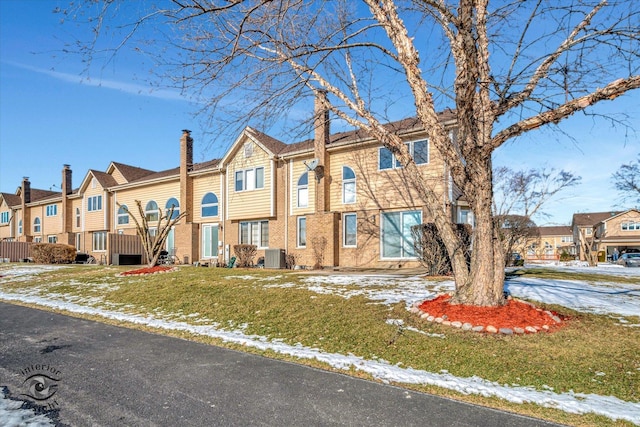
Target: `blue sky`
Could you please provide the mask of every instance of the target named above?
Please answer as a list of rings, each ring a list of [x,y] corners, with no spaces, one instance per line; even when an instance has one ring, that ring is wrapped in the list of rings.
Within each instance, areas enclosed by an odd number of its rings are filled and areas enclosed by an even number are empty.
[[[0,192],[14,192],[25,175],[29,177],[33,187],[58,190],[63,164],[71,164],[75,187],[79,184],[89,169],[105,170],[111,160],[155,170],[167,169],[178,166],[181,129],[193,130],[195,161],[202,161],[220,156],[230,141],[212,142],[201,120],[193,117],[199,108],[175,91],[151,90],[144,82],[145,66],[128,58],[117,59],[107,67],[91,72],[88,78],[79,59],[60,53],[64,41],[72,36],[73,26],[59,26],[60,16],[51,12],[65,2],[46,0],[0,0]],[[583,177],[581,185],[567,190],[543,208],[551,217],[538,219],[538,223],[569,223],[573,212],[603,211],[623,208],[609,177],[620,165],[635,159],[640,151],[640,90],[596,107],[595,111],[608,114],[626,113],[631,116],[628,121],[636,131],[611,126],[608,122],[578,114],[561,124],[561,129],[576,140],[550,130],[540,130],[510,142],[495,153],[494,165],[507,165],[515,169],[549,167],[568,170]]]

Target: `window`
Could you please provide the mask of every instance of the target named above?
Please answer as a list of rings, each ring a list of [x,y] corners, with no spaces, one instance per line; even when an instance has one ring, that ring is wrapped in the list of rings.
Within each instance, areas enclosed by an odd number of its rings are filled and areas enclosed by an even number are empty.
[[[101,194],[96,196],[92,196],[88,198],[88,211],[97,211],[102,210],[102,198]]]
[[[238,192],[243,191],[247,191],[264,188],[264,170],[263,166],[258,168],[250,169],[238,171],[235,172],[235,191]]]
[[[204,224],[202,227],[202,258],[212,258],[217,257],[218,253],[217,252],[219,236],[218,231],[218,225]]]
[[[76,221],[76,227],[78,227],[78,229],[81,225],[81,219],[80,212],[80,208],[76,208],[76,215],[75,213]]]
[[[357,215],[354,213],[350,213],[348,214],[344,214],[343,219],[343,247],[357,247]]]
[[[268,221],[256,221],[252,222],[240,222],[240,244],[251,244],[255,245],[259,248],[264,248],[268,247],[269,227]]]
[[[572,236],[562,236],[561,238],[561,242],[564,243],[572,243],[573,241],[573,240]]]
[[[204,195],[202,200],[201,211],[201,217],[214,217],[218,216],[218,200],[217,196],[213,193],[208,193]]]
[[[106,241],[107,233],[106,231],[102,231],[100,232],[96,232],[92,233],[93,249],[93,251],[106,251]]]
[[[629,222],[623,222],[621,225],[622,232],[623,231],[629,231],[640,230],[640,222],[631,222],[627,221]]]
[[[117,223],[120,225],[128,224],[129,223],[129,219],[128,208],[126,205],[121,205],[118,210],[117,217]]]
[[[586,230],[585,228],[585,232],[587,236],[593,235],[592,234],[592,230],[591,228],[587,228]]]
[[[304,172],[298,180],[297,187],[297,207],[308,207],[308,172]]]
[[[297,247],[306,247],[306,217],[298,217],[297,220]]]
[[[47,205],[46,208],[46,216],[48,217],[57,215],[57,205],[53,204],[55,205]]]
[[[343,204],[348,204],[355,203],[356,199],[356,179],[354,171],[348,166],[343,166],[342,171],[342,196]]]
[[[390,212],[382,214],[381,232],[382,238],[382,258],[415,258],[415,253],[413,243],[413,239],[411,231],[411,227],[420,224],[422,220],[422,213],[419,211],[406,211],[402,212]]]
[[[429,145],[427,139],[405,143],[415,163],[419,165],[428,164],[429,160]],[[399,161],[395,158],[390,150],[385,147],[379,147],[379,170],[383,170],[401,168],[402,166]]]
[[[22,235],[22,227],[23,225],[22,220],[19,220],[18,225],[18,234],[21,235]]]
[[[39,217],[37,217],[34,219],[33,226],[33,230],[36,234],[37,233],[41,232],[41,221]]]
[[[172,205],[174,209],[170,219],[174,219],[178,217],[180,213],[179,207],[179,203],[177,199],[172,197],[167,202],[165,206],[166,210],[166,215],[168,216]]]
[[[80,251],[81,249],[82,238],[82,234],[80,233],[76,233],[75,238],[75,246],[77,251]]]
[[[42,237],[40,236],[36,236],[38,237],[34,237],[33,240],[34,243],[42,243]]]
[[[53,235],[49,236],[48,237],[48,243],[52,243],[53,244],[57,243],[57,236]]]
[[[148,202],[145,208],[145,217],[147,221],[158,221],[159,217],[158,206],[156,202],[152,200]]]
[[[474,224],[474,219],[473,214],[471,210],[467,208],[461,208],[458,212],[458,223],[461,224],[468,224],[473,226]]]
[[[5,224],[9,223],[9,214],[11,214],[7,211],[0,213],[0,223]]]
[[[97,186],[97,181],[95,177],[93,179],[92,177],[91,185],[92,189],[95,189]]]
[[[244,145],[244,157],[247,158],[251,157],[253,153],[253,144],[249,142]]]

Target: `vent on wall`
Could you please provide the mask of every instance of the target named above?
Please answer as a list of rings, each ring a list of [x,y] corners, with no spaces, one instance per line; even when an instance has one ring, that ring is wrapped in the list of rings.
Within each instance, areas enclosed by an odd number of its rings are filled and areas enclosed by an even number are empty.
[[[265,252],[265,265],[264,263],[265,268],[277,269],[281,269],[285,268],[285,251],[281,249],[266,249]]]

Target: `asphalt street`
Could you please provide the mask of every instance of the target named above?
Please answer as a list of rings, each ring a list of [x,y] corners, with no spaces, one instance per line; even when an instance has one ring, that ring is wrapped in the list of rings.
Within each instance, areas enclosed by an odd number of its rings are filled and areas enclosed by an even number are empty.
[[[60,425],[79,426],[338,426],[552,426],[547,422],[325,371],[222,348],[100,323],[29,308],[0,303],[0,384],[10,397],[32,402],[41,409],[50,410],[50,416]]]

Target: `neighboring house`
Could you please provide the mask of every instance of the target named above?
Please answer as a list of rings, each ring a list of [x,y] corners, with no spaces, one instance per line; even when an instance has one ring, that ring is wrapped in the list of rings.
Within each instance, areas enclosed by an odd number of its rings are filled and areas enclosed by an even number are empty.
[[[574,244],[573,232],[571,226],[544,226],[538,227],[539,237],[539,242],[537,242],[537,255],[546,258],[551,258],[558,259],[564,253],[572,256],[576,256],[576,248]]]
[[[640,251],[640,212],[634,208],[624,211],[574,214],[572,224],[573,234],[580,259],[584,260],[583,242],[585,238],[593,243],[593,248],[601,253],[601,259],[610,259],[616,249],[620,253],[631,251]]]
[[[227,262],[233,254],[233,246],[242,243],[257,245],[259,257],[285,252],[294,256],[298,264],[308,266],[385,267],[418,266],[412,243],[411,226],[428,221],[424,204],[403,178],[403,170],[390,151],[379,142],[361,131],[330,134],[328,112],[316,110],[315,138],[289,145],[247,126],[221,158],[201,163],[193,163],[193,142],[189,131],[184,130],[180,142],[180,165],[176,168],[158,172],[113,162],[103,171],[89,170],[76,190],[71,190],[71,170],[66,164],[63,169],[63,191],[58,193],[31,189],[27,178],[14,195],[3,193],[0,206],[3,221],[0,227],[0,238],[24,241],[56,241],[74,245],[77,249],[111,263],[115,253],[109,246],[111,236],[136,234],[135,225],[126,213],[124,205],[137,217],[136,199],[140,201],[151,226],[157,219],[158,211],[174,206],[174,215],[186,210],[187,216],[181,219],[169,236],[167,247],[181,261]],[[442,200],[453,219],[466,222],[472,221],[472,216],[452,185],[443,161],[428,141],[417,119],[406,119],[386,125],[403,138],[424,175],[442,196]],[[441,122],[454,133],[455,114],[448,110],[439,114]],[[22,219],[28,227],[17,226]],[[36,231],[36,217],[40,222]]]

